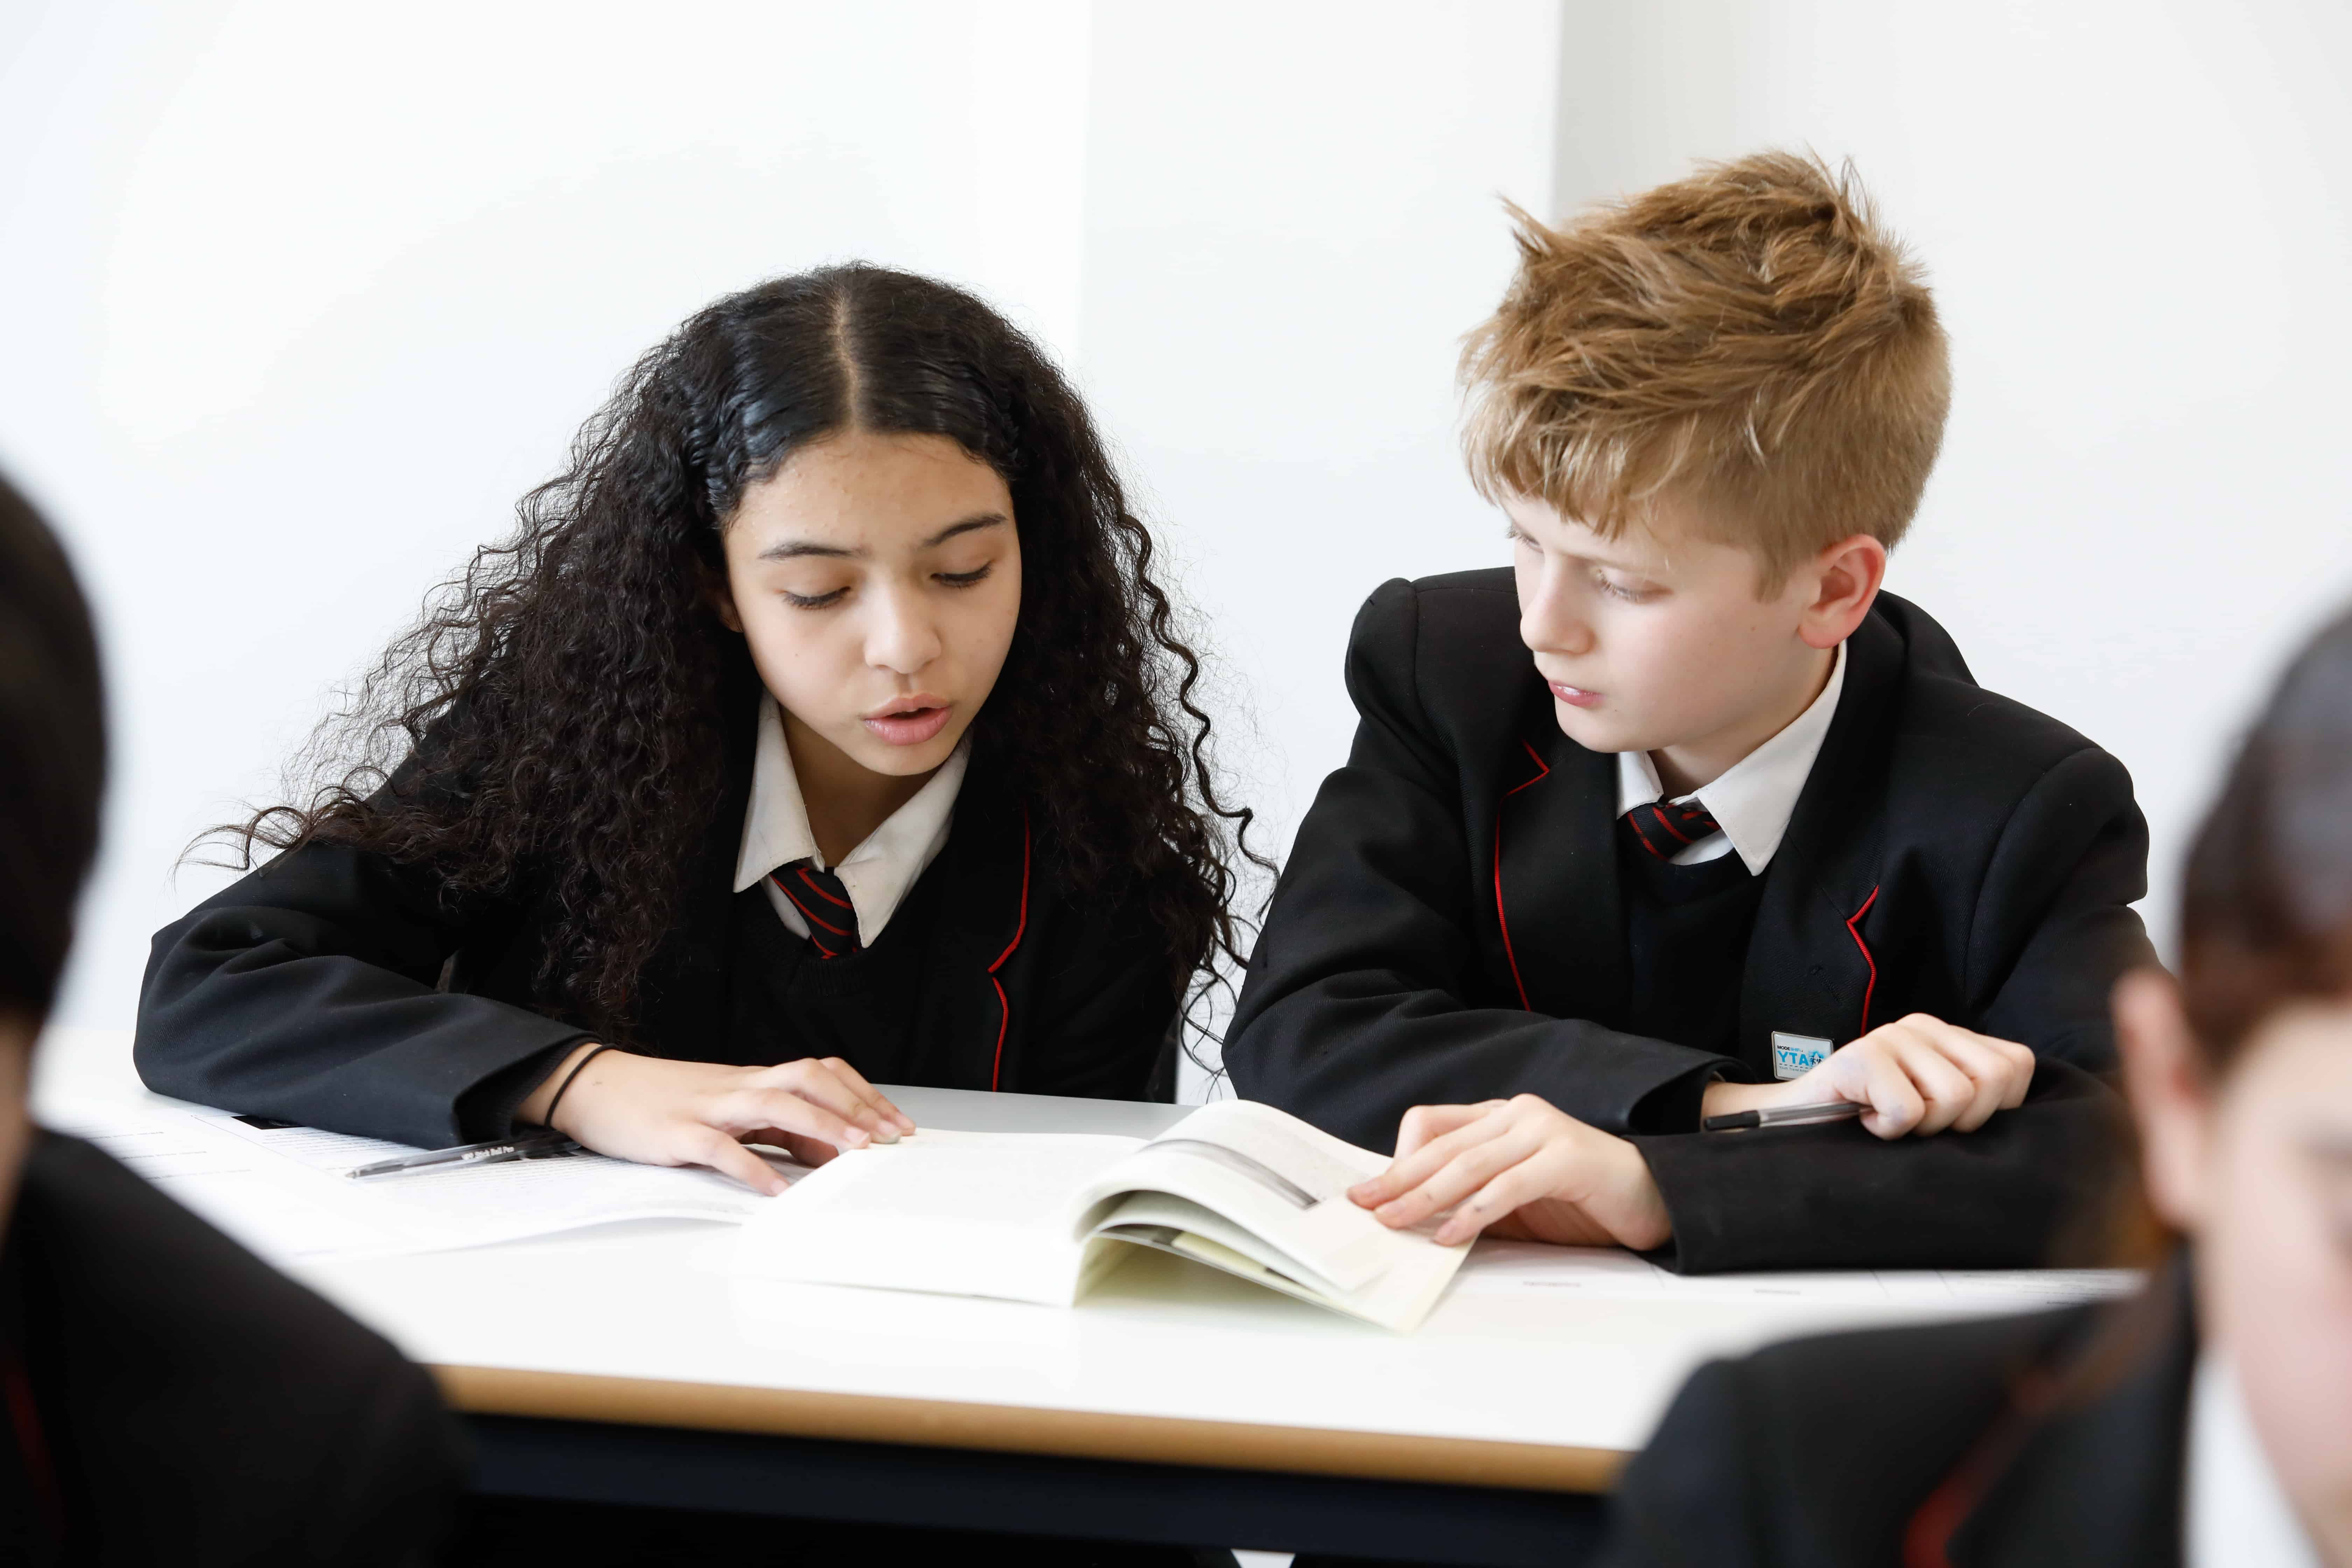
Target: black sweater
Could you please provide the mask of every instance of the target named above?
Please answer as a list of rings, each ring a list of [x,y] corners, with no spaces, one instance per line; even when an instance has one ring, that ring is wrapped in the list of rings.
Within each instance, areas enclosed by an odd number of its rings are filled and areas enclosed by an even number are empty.
[[[964,780],[949,841],[870,949],[850,959],[809,960],[754,889],[739,897],[731,885],[750,782],[750,736],[730,734],[730,788],[704,836],[676,924],[644,973],[634,1049],[678,1059],[754,1065],[837,1054],[877,1081],[1105,1098],[1169,1098],[1177,998],[1164,938],[1136,897],[1112,903],[1073,898],[1054,873],[1052,847],[977,758]],[[505,1135],[515,1106],[587,1032],[537,1011],[534,983],[552,911],[544,887],[449,904],[436,876],[373,854],[313,842],[261,868],[156,934],[142,1000],[134,1057],[145,1082],[163,1093],[310,1125],[431,1146]]]
[[[1616,846],[1617,762],[1567,739],[1519,637],[1513,579],[1500,569],[1384,584],[1357,618],[1346,672],[1360,720],[1349,763],[1327,779],[1298,835],[1255,954],[1224,1054],[1237,1087],[1360,1144],[1387,1149],[1408,1108],[1533,1093],[1596,1127],[1636,1137],[1675,1226],[1672,1262],[1685,1270],[1853,1266],[2011,1267],[2042,1262],[2056,1226],[2106,1189],[2120,1122],[2116,1097],[2097,1079],[2115,1065],[2107,994],[2121,972],[2153,958],[2131,904],[2144,893],[2147,832],[2122,765],[2068,727],[1977,687],[1945,631],[1916,607],[1885,594],[1852,637],[1839,707],[1760,889],[1738,975],[1732,1047],[1636,1032],[1667,1010],[1631,993],[1627,905]],[[2041,1059],[2029,1103],[1974,1133],[1881,1142],[1853,1123],[1723,1136],[1694,1131],[1701,1091],[1712,1078],[1768,1079],[1774,1031],[1844,1042],[1913,1011],[2033,1047]]]

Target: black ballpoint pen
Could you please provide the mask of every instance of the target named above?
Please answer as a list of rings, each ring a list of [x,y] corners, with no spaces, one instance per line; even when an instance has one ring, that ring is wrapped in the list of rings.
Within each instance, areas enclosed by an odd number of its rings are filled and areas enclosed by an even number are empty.
[[[367,1179],[459,1166],[554,1157],[578,1152],[581,1147],[568,1136],[551,1129],[506,1140],[427,1151],[359,1166],[345,1173],[350,1179]]]
[[[1840,1100],[1753,1110],[1704,1118],[1701,1131],[1709,1132],[1745,1130],[1767,1126],[1826,1122],[1853,1119],[1863,1115],[1869,1107],[1858,1102]]]

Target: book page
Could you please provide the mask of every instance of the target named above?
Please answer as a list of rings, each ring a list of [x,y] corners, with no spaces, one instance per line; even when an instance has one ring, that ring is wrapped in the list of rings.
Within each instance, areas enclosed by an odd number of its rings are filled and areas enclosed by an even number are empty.
[[[845,1152],[812,1174],[744,1229],[736,1247],[735,1273],[811,1283],[856,1285],[1067,1305],[1083,1289],[1086,1245],[1071,1222],[1072,1196],[1141,1145],[1138,1139],[1088,1134],[967,1132],[928,1128],[898,1142]]]
[[[1439,1248],[1422,1232],[1391,1230],[1346,1197],[1346,1189],[1387,1167],[1387,1157],[1354,1147],[1268,1105],[1230,1100],[1204,1106],[1101,1175],[1084,1196],[1089,1210],[1080,1223],[1094,1228],[1128,1193],[1158,1192],[1186,1199],[1224,1216],[1279,1250],[1288,1260],[1287,1273],[1340,1295],[1357,1290],[1404,1258]]]
[[[1355,1289],[1339,1289],[1320,1281],[1252,1233],[1213,1211],[1166,1193],[1142,1192],[1117,1200],[1093,1228],[1095,1235],[1175,1252],[1305,1300],[1400,1331],[1410,1331],[1424,1320],[1467,1255],[1468,1247],[1398,1247],[1387,1266]]]
[[[1150,1143],[1163,1146],[1192,1140],[1228,1149],[1279,1173],[1313,1201],[1343,1196],[1347,1189],[1387,1169],[1391,1158],[1345,1142],[1297,1117],[1259,1101],[1221,1100],[1203,1106]]]

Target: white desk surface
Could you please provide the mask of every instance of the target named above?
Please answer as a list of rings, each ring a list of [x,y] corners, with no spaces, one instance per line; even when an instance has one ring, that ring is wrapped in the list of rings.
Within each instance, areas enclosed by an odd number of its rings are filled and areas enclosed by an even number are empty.
[[[434,1254],[309,1261],[292,1272],[441,1373],[455,1404],[473,1411],[1565,1489],[1604,1487],[1620,1455],[1639,1447],[1685,1375],[1702,1360],[1793,1334],[1986,1310],[1962,1300],[1871,1299],[1867,1275],[1840,1300],[1726,1293],[1686,1300],[1611,1299],[1543,1288],[1543,1249],[1482,1243],[1447,1299],[1417,1333],[1391,1335],[1162,1255],[1140,1253],[1074,1310],[939,1296],[738,1280],[725,1271],[733,1226],[646,1221],[564,1237]],[[894,1087],[890,1091],[919,1122],[951,1128],[1155,1132],[1187,1109]],[[127,1033],[54,1030],[43,1047],[36,1094],[149,1099],[130,1072]]]

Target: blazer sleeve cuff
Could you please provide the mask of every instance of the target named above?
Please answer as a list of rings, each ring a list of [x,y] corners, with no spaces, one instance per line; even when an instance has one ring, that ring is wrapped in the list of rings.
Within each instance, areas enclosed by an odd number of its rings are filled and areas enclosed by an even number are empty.
[[[561,1056],[593,1036],[574,1026],[491,998],[454,995],[432,999],[447,1005],[439,1022],[373,1058],[376,1081],[363,1114],[336,1117],[354,1131],[425,1147],[502,1138],[510,1131],[515,1110]],[[316,1123],[308,1105],[273,1113]]]
[[[456,1116],[460,1142],[500,1141],[512,1136],[519,1107],[573,1049],[592,1037],[580,1035],[546,1047],[497,1070],[457,1096]]]
[[[2013,1268],[2048,1267],[2074,1223],[2108,1203],[2127,1163],[2127,1125],[2119,1099],[2089,1075],[2055,1062],[2045,1065],[2022,1107],[2001,1112],[1978,1131],[1881,1142],[1853,1122],[1722,1134],[1633,1136],[1669,1215],[1673,1240],[1653,1258],[1676,1273],[1866,1268]]]
[[[1704,1145],[1707,1136],[1697,1132],[1693,1131],[1630,1138],[1648,1167],[1669,1216],[1673,1237],[1664,1246],[1645,1255],[1653,1261],[1675,1273],[1697,1274],[1772,1266],[1759,1255],[1753,1214],[1744,1214],[1738,1202],[1726,1202],[1721,1162]]]
[[[1517,1083],[1501,1091],[1505,1096],[1523,1090],[1541,1096],[1556,1108],[1599,1129],[1622,1135],[1696,1132],[1706,1085],[1725,1076],[1746,1079],[1749,1071],[1738,1060],[1672,1043],[1607,1030],[1580,1020],[1560,1020],[1556,1033],[1566,1037],[1548,1040],[1540,1059],[1522,1062]]]
[[[1743,1064],[1729,1058],[1713,1058],[1696,1065],[1653,1090],[1633,1108],[1628,1125],[1634,1133],[1654,1135],[1698,1132],[1702,1124],[1705,1089],[1717,1081],[1752,1082],[1755,1075]]]

